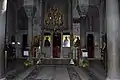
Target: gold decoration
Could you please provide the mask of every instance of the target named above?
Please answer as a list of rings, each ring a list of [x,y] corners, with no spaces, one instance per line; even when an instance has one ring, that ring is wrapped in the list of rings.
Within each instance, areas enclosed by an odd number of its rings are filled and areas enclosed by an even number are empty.
[[[34,36],[34,40],[32,41],[34,41],[34,45],[35,47],[39,47],[40,37],[41,36]]]
[[[63,15],[58,8],[50,8],[47,13],[45,17],[45,21],[44,22],[46,26],[59,26],[63,25]]]

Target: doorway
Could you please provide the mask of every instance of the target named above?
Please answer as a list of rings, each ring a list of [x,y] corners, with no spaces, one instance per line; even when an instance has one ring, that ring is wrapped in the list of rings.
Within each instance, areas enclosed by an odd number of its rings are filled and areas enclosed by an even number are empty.
[[[24,49],[25,51],[27,46],[28,47],[27,41],[27,37],[28,35],[27,34],[23,34],[22,39],[22,55],[24,58]]]
[[[94,38],[93,34],[88,34],[87,37],[87,46],[88,54],[88,58],[94,58]]]
[[[53,35],[53,58],[60,58],[61,48],[61,33],[58,33],[54,32]]]

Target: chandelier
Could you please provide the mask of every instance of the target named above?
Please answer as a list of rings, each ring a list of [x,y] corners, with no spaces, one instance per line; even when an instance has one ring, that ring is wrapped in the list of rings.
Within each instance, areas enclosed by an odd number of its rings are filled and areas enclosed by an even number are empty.
[[[80,16],[85,16],[87,14],[89,6],[89,0],[78,0],[78,2],[77,9]]]
[[[59,9],[54,7],[55,8],[50,8],[45,16],[44,24],[47,26],[53,27],[53,28],[61,26],[63,26],[63,15],[60,11]]]

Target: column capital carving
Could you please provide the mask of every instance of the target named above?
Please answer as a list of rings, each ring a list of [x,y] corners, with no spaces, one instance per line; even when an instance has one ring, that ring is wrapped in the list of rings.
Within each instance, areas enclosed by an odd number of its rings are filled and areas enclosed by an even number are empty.
[[[26,14],[28,17],[29,18],[35,17],[34,16],[36,11],[36,7],[32,5],[25,5],[24,7]]]

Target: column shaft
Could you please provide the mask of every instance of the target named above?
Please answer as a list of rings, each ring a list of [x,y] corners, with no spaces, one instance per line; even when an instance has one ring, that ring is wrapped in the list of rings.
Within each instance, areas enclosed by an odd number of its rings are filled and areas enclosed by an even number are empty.
[[[80,38],[81,42],[81,48],[85,48],[86,44],[86,40],[85,37],[86,39],[86,34],[85,29],[86,31],[86,27],[85,22],[86,24],[85,20],[86,22],[85,18],[83,18],[81,19],[80,28],[80,32],[81,40]]]
[[[108,67],[107,80],[120,80],[119,71],[119,43],[118,45],[119,41],[118,42],[119,38],[119,35],[118,37],[119,31],[119,13],[118,4],[118,0],[106,0],[106,10],[107,24],[107,41],[108,45],[107,43],[108,49],[107,47],[108,51]]]
[[[32,59],[31,47],[32,45],[32,21],[29,17],[28,22],[28,41],[29,53],[30,59]]]
[[[41,0],[40,3],[40,11],[41,9],[40,15],[40,19],[41,17],[40,21],[41,33],[40,31],[41,37],[41,45],[40,43],[41,47],[41,54],[43,51],[43,46],[44,34],[44,28],[43,30],[44,24],[44,8],[45,4],[44,0]]]
[[[30,18],[28,21],[28,46],[31,47],[32,39],[32,22]]]
[[[5,19],[6,13],[2,13],[4,14],[0,14],[0,79],[4,76],[5,70],[5,59],[4,61],[5,58],[4,51],[4,47],[5,33],[5,23],[6,17]]]

